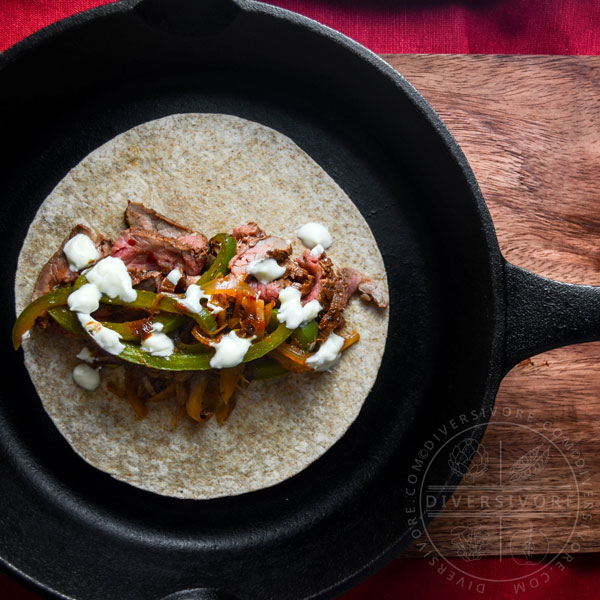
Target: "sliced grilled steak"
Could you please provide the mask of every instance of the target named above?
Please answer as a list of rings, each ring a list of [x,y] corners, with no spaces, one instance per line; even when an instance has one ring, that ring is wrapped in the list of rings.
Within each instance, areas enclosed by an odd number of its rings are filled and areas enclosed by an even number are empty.
[[[316,256],[311,254],[309,249],[305,250],[305,251],[301,261],[299,260],[300,265],[305,268],[308,273],[312,275],[313,281],[313,285],[308,295],[303,298],[302,302],[304,304],[315,299],[319,300],[321,295],[321,281],[324,271],[331,267],[331,261],[325,257],[321,258],[323,255]]]
[[[322,341],[326,339],[330,332],[342,326],[344,322],[342,314],[350,298],[357,290],[361,292],[361,299],[365,301],[373,301],[379,308],[385,308],[388,304],[386,297],[374,281],[353,268],[343,268],[338,271],[334,270],[330,260],[323,257],[319,262],[323,270],[320,293],[318,298],[324,308],[325,312],[319,323],[319,340]]]
[[[130,228],[137,228],[155,232],[166,237],[177,238],[181,238],[194,233],[192,230],[173,221],[140,203],[129,202],[125,214],[125,221]]]
[[[346,276],[343,271],[337,271],[331,266],[321,279],[321,291],[319,300],[325,312],[319,322],[319,333],[318,340],[323,341],[328,337],[330,333],[344,324],[342,313],[347,304],[348,300],[347,294],[348,284]]]
[[[174,268],[179,267],[183,268],[187,275],[199,275],[204,265],[208,251],[208,242],[203,234],[193,233],[179,238],[167,237],[153,231],[139,228],[132,228],[122,232],[113,246],[112,255],[122,260],[127,266],[129,271],[140,273],[144,271],[159,271],[165,275]]]
[[[157,270],[150,271],[146,270],[138,270],[134,268],[128,268],[128,272],[132,279],[132,284],[136,289],[157,292],[161,288],[163,279],[166,279],[164,275],[161,271]]]
[[[69,235],[63,242],[60,248],[50,259],[43,268],[39,275],[35,285],[32,297],[33,300],[51,291],[58,285],[73,283],[77,278],[79,273],[75,271],[71,271],[66,257],[63,251],[65,244],[73,237],[78,234],[82,234],[86,235],[91,239],[98,250],[100,255],[100,259],[109,256],[112,242],[100,234],[83,225],[76,225],[71,231]]]
[[[281,238],[272,236],[266,238],[260,239],[250,246],[245,246],[233,257],[229,263],[230,270],[238,280],[243,280],[246,276],[246,271],[247,267],[251,262],[268,258],[272,258],[279,262],[283,262],[291,255],[292,249],[291,244]]]
[[[247,245],[253,239],[257,241],[267,236],[265,233],[255,222],[250,222],[248,224],[234,228],[233,231],[233,235],[237,241]]]
[[[299,257],[284,260],[281,264],[286,267],[286,272],[283,279],[283,286],[292,285],[300,290],[302,297],[309,293],[313,286],[314,278],[301,264],[303,258]]]
[[[355,269],[349,268],[341,268],[340,271],[344,278],[346,283],[346,302],[348,302],[353,294],[355,293],[359,285],[362,280],[363,276],[360,272]]]
[[[266,301],[277,300],[279,296],[279,292],[287,285],[280,279],[264,284],[254,280],[248,281],[249,285],[259,293],[260,298]]]
[[[370,279],[364,276],[358,287],[359,292],[361,292],[361,299],[365,301],[372,301],[380,308],[387,308],[388,304],[388,300],[385,295],[376,283]]]
[[[389,305],[385,295],[374,281],[353,268],[345,268],[341,270],[344,272],[347,284],[347,291],[346,289],[347,301],[358,290],[361,294],[360,298],[364,301],[372,301],[380,308],[385,308]]]

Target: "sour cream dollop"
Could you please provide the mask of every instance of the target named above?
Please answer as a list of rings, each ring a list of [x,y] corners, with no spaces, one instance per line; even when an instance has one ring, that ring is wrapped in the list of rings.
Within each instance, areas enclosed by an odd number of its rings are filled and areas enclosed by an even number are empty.
[[[121,335],[113,330],[106,328],[99,322],[93,319],[90,314],[76,313],[81,324],[94,341],[98,345],[107,352],[114,355],[118,355],[126,348],[120,341]]]
[[[74,312],[90,314],[99,308],[99,302],[102,295],[97,286],[91,283],[85,284],[74,292],[69,295],[67,301],[70,310]]]
[[[306,359],[306,364],[313,368],[316,371],[323,371],[328,370],[337,364],[341,357],[340,351],[345,339],[332,332],[315,354]]]
[[[310,255],[314,257],[319,257],[324,252],[324,248],[321,244],[317,244],[310,252]]]
[[[98,309],[100,299],[103,294],[111,298],[118,297],[127,302],[133,302],[137,297],[137,293],[132,286],[132,281],[122,260],[114,257],[107,257],[99,262],[85,274],[89,282],[68,296],[67,302],[70,309],[76,313],[81,324],[96,343],[108,353],[118,355],[124,350],[125,346],[119,341],[121,336],[117,332],[107,328],[91,317],[91,313]]]
[[[88,347],[84,347],[76,356],[76,357],[85,362],[89,364],[94,364],[95,360],[94,357],[90,351]]]
[[[78,271],[94,263],[99,259],[100,255],[92,240],[86,235],[79,233],[65,243],[63,251],[68,260],[69,266],[71,271]]]
[[[111,298],[119,297],[126,302],[134,302],[137,296],[137,292],[132,288],[132,280],[128,272],[125,264],[121,259],[113,257],[106,257],[98,263],[85,274],[88,282],[95,285],[101,293]]]
[[[196,314],[200,313],[202,309],[202,305],[200,304],[200,300],[205,299],[210,300],[210,296],[203,293],[200,286],[193,284],[186,289],[185,298],[177,303],[189,311]],[[210,309],[213,314],[216,314],[222,311],[222,307],[207,302],[206,307]]]
[[[283,276],[286,272],[286,268],[279,265],[275,259],[271,258],[267,258],[251,262],[247,267],[246,272],[251,275],[254,275],[259,282],[263,284],[267,284]]]
[[[320,244],[324,250],[330,247],[333,241],[330,232],[321,223],[311,222],[304,225],[298,230],[297,235],[305,246],[311,249]]]
[[[182,276],[181,271],[178,269],[172,269],[167,276],[167,280],[175,286],[177,286],[178,283]]]
[[[311,301],[304,305],[301,302],[301,294],[299,290],[290,286],[279,291],[279,300],[281,304],[277,314],[277,318],[280,323],[285,323],[289,329],[295,329],[305,322],[310,321],[316,318],[322,309],[321,305],[316,299]]]
[[[154,323],[152,327],[152,331],[148,337],[142,340],[141,345],[142,349],[154,356],[168,357],[173,354],[174,344],[171,338],[165,334],[161,332],[163,328],[163,323]]]
[[[253,338],[239,338],[234,331],[230,331],[228,334],[223,336],[219,342],[211,344],[216,350],[215,354],[210,361],[210,366],[217,369],[234,367],[240,364],[243,360],[251,345]]]
[[[74,368],[72,374],[73,379],[76,384],[86,390],[91,391],[96,390],[100,383],[100,375],[98,370],[94,369],[87,364],[81,363]]]

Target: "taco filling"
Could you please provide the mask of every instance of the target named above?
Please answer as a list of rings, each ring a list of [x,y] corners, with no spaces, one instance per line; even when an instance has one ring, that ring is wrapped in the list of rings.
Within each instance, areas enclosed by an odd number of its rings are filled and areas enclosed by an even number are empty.
[[[214,416],[221,425],[235,407],[235,389],[248,386],[251,381],[280,377],[293,373],[311,373],[333,369],[347,349],[361,338],[344,320],[343,312],[354,293],[381,308],[388,306],[386,296],[372,279],[353,268],[336,268],[325,251],[335,242],[327,229],[319,223],[307,223],[296,232],[306,248],[300,256],[293,256],[292,242],[264,231],[254,222],[234,228],[231,233],[219,233],[210,239],[138,203],[129,202],[125,214],[126,227],[114,241],[84,225],[77,225],[39,273],[31,303],[20,313],[13,330],[13,344],[17,350],[34,326],[87,341],[87,347],[76,356],[83,361],[73,369],[73,381],[90,392],[100,385],[100,370],[120,365],[124,373],[121,385],[111,383],[110,392],[129,401],[139,418],[145,416],[151,403],[175,398],[188,418],[201,423]]]

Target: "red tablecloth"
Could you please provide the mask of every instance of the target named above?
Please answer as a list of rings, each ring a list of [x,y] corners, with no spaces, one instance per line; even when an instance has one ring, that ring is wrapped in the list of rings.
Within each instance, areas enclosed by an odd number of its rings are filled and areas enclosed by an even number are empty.
[[[301,13],[343,32],[376,52],[433,53],[581,54],[600,54],[600,0],[465,0],[461,2],[445,2],[441,0],[345,0],[272,0],[271,3]],[[461,577],[459,573],[441,569],[439,564],[431,565],[427,559],[397,559],[373,577],[343,596],[344,600],[394,600],[402,597],[414,600],[439,599],[492,598],[497,600],[519,597],[529,600],[561,598],[600,599],[600,555],[581,555],[544,570],[545,575],[520,583],[483,583],[484,579],[509,579],[520,571],[512,560],[485,559],[468,563],[469,577]],[[0,50],[3,50],[42,27],[81,10],[108,3],[104,0],[0,0]],[[0,574],[0,600],[38,600],[38,596]]]
[[[427,53],[496,53],[519,54],[600,54],[600,2],[596,0],[465,0],[458,2],[439,0],[270,0],[270,3],[301,13],[336,29],[355,39],[376,52]],[[104,0],[0,0],[0,51],[45,25],[84,9],[110,2]]]

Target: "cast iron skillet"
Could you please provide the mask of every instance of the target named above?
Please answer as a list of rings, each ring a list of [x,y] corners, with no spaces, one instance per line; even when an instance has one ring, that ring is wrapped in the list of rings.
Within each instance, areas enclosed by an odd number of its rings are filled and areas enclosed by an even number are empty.
[[[0,406],[0,554],[4,568],[52,597],[90,599],[301,598],[334,596],[382,566],[410,542],[414,502],[405,489],[417,449],[439,428],[460,413],[474,415],[472,424],[486,424],[501,377],[519,360],[552,347],[600,338],[599,292],[596,288],[551,282],[508,264],[500,254],[493,227],[473,174],[455,141],[423,98],[400,76],[365,48],[307,19],[276,8],[242,0],[132,0],[99,8],[59,23],[23,41],[0,57],[0,190],[0,243],[7,281],[2,288],[2,330],[5,391]],[[384,257],[390,285],[390,329],[379,377],[356,422],[333,448],[300,474],[276,486],[240,496],[204,501],[186,501],[161,497],[130,487],[87,465],[72,452],[43,411],[23,365],[22,356],[9,347],[14,303],[12,280],[21,243],[37,207],[70,168],[105,141],[142,122],[176,112],[214,112],[234,114],[268,125],[293,138],[343,187],[369,222]],[[438,461],[429,474],[437,483],[453,487],[459,482],[445,461]],[[6,392],[9,381],[17,383],[13,393]]]

